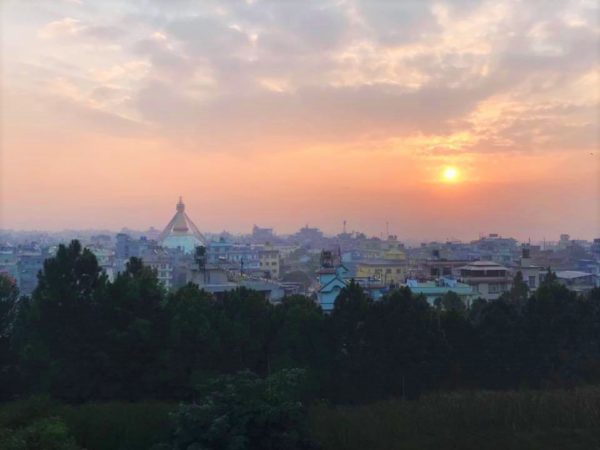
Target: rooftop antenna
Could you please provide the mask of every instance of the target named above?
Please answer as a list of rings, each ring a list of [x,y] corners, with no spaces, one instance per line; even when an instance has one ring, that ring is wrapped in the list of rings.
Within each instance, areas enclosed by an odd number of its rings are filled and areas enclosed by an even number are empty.
[[[389,238],[389,222],[386,221],[386,237]]]
[[[343,234],[346,234],[346,220],[344,220],[343,223]]]

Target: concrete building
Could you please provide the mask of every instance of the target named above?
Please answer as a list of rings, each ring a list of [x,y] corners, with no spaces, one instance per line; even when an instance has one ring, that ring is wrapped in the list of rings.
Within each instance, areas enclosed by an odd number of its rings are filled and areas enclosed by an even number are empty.
[[[155,247],[145,250],[141,256],[143,263],[155,270],[159,281],[168,290],[173,288],[175,284],[174,267],[173,261],[171,256],[167,250],[159,247]]]
[[[509,291],[512,283],[512,277],[509,269],[497,263],[490,261],[474,261],[460,268],[460,281],[469,285],[475,290],[477,296],[487,300],[495,300],[499,298],[502,293]]]
[[[280,255],[278,250],[267,244],[263,249],[259,250],[258,254],[259,256],[259,268],[267,274],[268,278],[278,279],[280,275]]]
[[[292,292],[282,284],[267,280],[248,276],[235,271],[228,270],[226,265],[208,263],[204,255],[198,254],[195,258],[195,262],[188,269],[188,281],[197,284],[203,289],[218,297],[225,293],[236,289],[242,287],[260,292],[269,301],[275,303],[280,301],[287,294]]]
[[[381,282],[383,281],[370,277],[362,277],[352,276],[349,269],[341,262],[341,255],[330,251],[321,251],[321,267],[317,272],[318,278],[317,299],[319,304],[324,312],[331,312],[334,308],[335,302],[341,290],[345,287],[353,280],[362,288],[371,299],[376,300],[382,297],[385,293],[389,291],[389,286]]]
[[[453,292],[457,294],[463,302],[467,308],[471,306],[472,301],[478,298],[478,294],[473,287],[465,283],[461,283],[452,278],[442,277],[434,281],[426,281],[420,282],[416,280],[407,280],[406,285],[414,295],[423,295],[429,304],[433,306],[438,298],[442,297],[449,292]]]
[[[556,275],[558,282],[562,284],[571,290],[581,294],[585,294],[594,288],[599,286],[598,281],[598,277],[595,275],[590,273],[572,270],[564,270],[562,271],[557,271]]]
[[[210,242],[207,247],[207,262],[213,264],[229,263],[237,266],[240,271],[244,270],[259,269],[259,251],[261,247],[249,244],[232,243],[224,238],[219,238],[219,240]]]
[[[530,291],[536,290],[540,285],[547,271],[543,266],[534,263],[531,257],[531,252],[529,246],[524,246],[522,249],[522,255],[517,265],[512,268],[514,273],[520,271],[523,277],[523,280],[527,285]]]
[[[321,267],[317,272],[319,285],[317,292],[317,298],[321,307],[324,312],[332,312],[335,302],[340,292],[348,284],[347,276],[349,272],[347,268],[340,261],[336,261],[332,252],[324,251],[321,258]]]
[[[381,259],[370,259],[366,260],[363,260],[356,263],[356,278],[368,278],[378,280],[386,286],[393,285],[398,285],[404,282],[408,274],[408,265],[405,260]]]

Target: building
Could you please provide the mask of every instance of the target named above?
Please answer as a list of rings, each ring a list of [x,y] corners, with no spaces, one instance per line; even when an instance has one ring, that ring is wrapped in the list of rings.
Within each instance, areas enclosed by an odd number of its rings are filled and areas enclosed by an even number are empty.
[[[269,301],[275,303],[280,301],[286,294],[290,293],[290,289],[281,284],[268,280],[247,276],[237,271],[228,270],[226,264],[214,264],[207,262],[206,255],[200,253],[195,255],[195,262],[188,269],[188,281],[196,284],[206,291],[211,293],[217,297],[221,296],[225,293],[242,287],[260,292]]]
[[[341,257],[339,253],[337,255],[330,251],[321,251],[321,267],[317,272],[318,278],[317,299],[319,304],[324,312],[331,312],[334,308],[335,302],[341,290],[348,285],[351,281],[355,281],[365,292],[371,299],[376,300],[382,297],[385,293],[389,291],[389,287],[380,280],[370,277],[360,277],[352,276],[350,271],[341,261]]]
[[[512,283],[512,278],[509,269],[497,263],[490,261],[474,261],[460,268],[460,281],[469,285],[474,289],[477,296],[487,300],[496,300],[505,292],[510,290]]]
[[[334,308],[335,301],[341,290],[348,284],[347,276],[349,272],[347,268],[334,255],[332,251],[322,251],[321,256],[321,268],[317,271],[319,287],[317,291],[317,299],[319,304],[324,312],[331,312]]]
[[[155,270],[159,282],[168,290],[172,288],[173,278],[173,268],[168,253],[160,249],[153,249],[145,252],[142,256],[143,263]]]
[[[179,201],[176,206],[176,213],[160,235],[158,240],[161,245],[166,248],[177,249],[181,249],[184,253],[191,254],[195,251],[195,247],[206,245],[206,240],[196,226],[185,212],[185,205],[180,197]]]
[[[398,285],[404,282],[408,273],[408,265],[404,259],[400,259],[396,260],[392,259],[370,259],[366,260],[363,260],[356,263],[356,278],[365,278],[378,280],[386,286],[393,285]]]
[[[280,255],[278,250],[267,244],[263,249],[259,250],[258,254],[259,256],[259,269],[265,273],[269,278],[277,279],[280,275]]]
[[[534,263],[531,257],[531,249],[527,246],[522,247],[522,255],[517,265],[513,266],[513,272],[520,271],[524,281],[527,285],[530,291],[536,290],[540,285],[547,271],[544,267]]]
[[[456,293],[468,309],[473,301],[479,296],[473,287],[465,283],[461,283],[452,278],[442,277],[434,281],[428,281],[420,282],[416,280],[407,280],[406,285],[414,295],[423,295],[429,304],[433,306],[438,298],[442,298],[446,294],[450,292]]]
[[[232,243],[222,237],[216,241],[212,241],[208,244],[207,251],[207,262],[213,264],[229,263],[237,266],[240,271],[255,269],[259,269],[259,251],[260,247],[249,244]]]
[[[572,270],[564,270],[562,271],[557,271],[556,276],[558,281],[569,289],[578,293],[584,294],[596,287],[598,287],[598,277],[593,274],[585,272]]]
[[[275,238],[272,228],[264,228],[254,225],[252,231],[252,241],[256,243],[260,243],[273,242]]]

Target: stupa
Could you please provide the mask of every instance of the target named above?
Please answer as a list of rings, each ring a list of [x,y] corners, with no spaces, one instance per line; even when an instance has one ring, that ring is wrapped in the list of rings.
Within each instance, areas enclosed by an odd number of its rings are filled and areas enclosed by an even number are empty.
[[[196,246],[206,245],[206,240],[193,222],[185,212],[185,205],[180,197],[176,207],[176,213],[168,224],[159,236],[158,240],[163,247],[168,248],[180,248],[186,253],[193,253]]]

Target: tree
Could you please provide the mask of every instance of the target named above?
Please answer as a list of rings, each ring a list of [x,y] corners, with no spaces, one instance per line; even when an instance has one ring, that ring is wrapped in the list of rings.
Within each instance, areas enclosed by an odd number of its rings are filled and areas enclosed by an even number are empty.
[[[174,416],[176,424],[172,446],[172,450],[190,450],[194,449],[217,450],[227,449],[246,450],[300,450],[316,448],[309,438],[305,410],[299,399],[298,388],[301,384],[302,372],[295,369],[278,372],[265,379],[260,378],[248,371],[218,378],[203,388],[203,394],[199,402],[195,404],[182,405]]]
[[[98,326],[98,303],[106,291],[107,279],[102,273],[95,257],[89,250],[83,249],[78,241],[72,241],[68,246],[60,245],[55,257],[47,259],[38,278],[38,285],[34,291],[30,302],[25,301],[19,311],[17,345],[26,374],[35,390],[51,393],[59,397],[76,401],[81,401],[91,397],[99,384],[98,361],[101,356],[98,352],[102,338],[102,331]]]
[[[442,297],[436,300],[436,306],[438,306],[438,301],[439,299],[439,306],[445,311],[450,311],[460,313],[464,313],[466,310],[466,306],[462,299],[461,299],[459,295],[452,291],[447,291]]]
[[[476,310],[470,312],[470,319],[475,331],[475,357],[473,363],[472,371],[478,385],[487,388],[502,388],[517,387],[520,367],[519,361],[523,361],[522,352],[526,352],[521,337],[520,317],[516,306],[501,299],[490,302],[476,302]]]
[[[352,279],[349,284],[341,290],[336,299],[329,323],[329,328],[331,344],[334,349],[333,358],[333,366],[328,383],[327,390],[341,398],[348,398],[354,390],[353,383],[358,379],[360,371],[360,357],[364,350],[365,341],[364,336],[365,331],[364,327],[371,301],[360,286]]]
[[[168,324],[164,308],[165,290],[157,278],[155,271],[137,258],[131,258],[124,272],[118,274],[113,283],[108,286],[107,295],[103,297],[99,313],[96,318],[100,322],[96,325],[103,330],[103,339],[98,345],[104,356],[101,372],[104,378],[103,391],[99,395],[104,398],[120,398],[132,400],[151,397],[161,397],[165,394],[162,389],[167,377],[164,350]]]
[[[514,277],[511,289],[508,293],[508,301],[513,304],[520,308],[524,307],[527,302],[529,295],[529,288],[527,284],[523,281],[523,275],[521,271],[517,271]]]
[[[275,305],[272,311],[271,322],[275,332],[273,337],[272,356],[272,371],[297,367],[306,370],[306,382],[311,385],[311,390],[316,394],[330,368],[332,357],[332,346],[327,334],[327,321],[320,307],[312,300],[306,297],[295,295],[296,296],[285,297],[280,304]]]
[[[575,293],[556,281],[550,273],[545,280],[531,297],[524,312],[523,331],[528,339],[525,347],[528,351],[526,358],[528,365],[528,378],[535,384],[543,383],[562,384],[572,385],[578,377],[579,370],[577,366],[581,363],[581,355],[579,351],[587,341],[582,339],[581,327],[585,321],[584,304]]]
[[[361,369],[355,378],[361,380],[361,386],[353,386],[357,396],[368,394],[367,400],[375,400],[393,396],[412,398],[419,396],[423,390],[437,385],[446,376],[447,358],[449,348],[441,330],[439,321],[436,313],[422,296],[413,296],[409,288],[399,288],[370,305],[364,328],[364,346],[359,357],[359,362]]]
[[[11,333],[12,322],[14,321],[15,308],[17,301],[19,292],[15,280],[7,275],[0,273],[0,339],[6,339]]]
[[[206,376],[215,374],[214,358],[220,353],[218,336],[214,324],[214,297],[196,285],[191,283],[169,294],[167,298],[166,311],[168,318],[168,335],[166,340],[168,357],[169,393],[176,398],[190,398],[194,392],[193,386],[199,381],[203,381]]]
[[[5,400],[16,394],[18,384],[17,363],[16,355],[11,347],[11,341],[14,329],[18,295],[18,290],[15,280],[4,274],[0,274],[0,400]]]
[[[214,328],[219,340],[219,352],[214,357],[215,368],[222,373],[231,373],[246,369],[262,375],[268,374],[270,367],[270,357],[272,353],[274,330],[271,323],[271,311],[273,307],[269,301],[259,292],[243,288],[239,288],[233,291],[227,292],[214,302]]]

